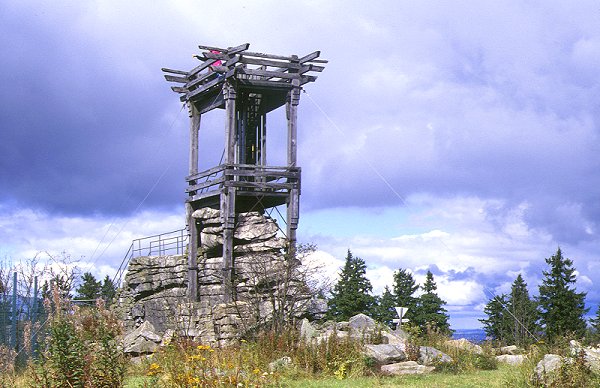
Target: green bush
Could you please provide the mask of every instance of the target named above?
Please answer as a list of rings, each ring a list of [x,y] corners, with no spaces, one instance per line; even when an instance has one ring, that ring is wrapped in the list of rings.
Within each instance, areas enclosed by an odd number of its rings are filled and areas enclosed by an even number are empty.
[[[111,312],[105,309],[104,303],[100,299],[96,307],[78,308],[62,298],[56,288],[52,294],[52,301],[45,299],[45,305],[49,315],[45,342],[37,360],[30,367],[29,376],[33,384],[37,387],[49,388],[60,387],[96,387],[103,388],[122,387],[126,366],[126,360],[117,337],[121,334],[121,324]]]

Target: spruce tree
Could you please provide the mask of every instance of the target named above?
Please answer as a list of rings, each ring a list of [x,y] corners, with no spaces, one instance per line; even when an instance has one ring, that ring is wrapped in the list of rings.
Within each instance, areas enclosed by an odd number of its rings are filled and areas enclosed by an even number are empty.
[[[104,300],[107,306],[111,305],[114,301],[114,299],[116,295],[116,290],[117,288],[113,281],[110,279],[108,275],[107,275],[103,281],[101,287],[100,295]]]
[[[396,306],[409,308],[405,316],[411,322],[413,317],[416,313],[417,299],[414,295],[419,287],[416,283],[411,273],[404,269],[400,269],[394,272],[393,282],[393,288]]]
[[[414,317],[414,323],[423,329],[430,328],[434,328],[445,334],[449,334],[451,333],[447,311],[443,306],[447,303],[436,294],[437,287],[432,273],[429,270],[426,275],[426,280],[422,287],[424,293],[418,298],[417,311]]]
[[[372,286],[366,275],[366,265],[364,261],[358,257],[354,257],[349,249],[348,251],[344,266],[338,280],[331,293],[331,297],[328,301],[328,307],[327,318],[339,321],[344,321],[359,313],[369,314],[374,303],[374,298],[370,293],[372,290]]]
[[[589,310],[585,308],[585,299],[586,293],[582,292],[578,293],[575,288],[576,278],[572,260],[564,257],[559,247],[556,254],[545,260],[550,267],[548,271],[543,271],[544,278],[542,283],[539,287],[539,311],[543,328],[549,341],[554,342],[561,337],[573,334],[581,338],[585,333],[586,325],[584,315]]]
[[[372,317],[379,322],[389,326],[391,326],[393,322],[393,319],[397,318],[397,313],[395,309],[396,304],[394,296],[386,285],[384,291],[381,296],[376,297],[375,304],[373,308]]]
[[[493,297],[484,308],[484,312],[487,316],[487,319],[480,319],[479,321],[483,323],[484,329],[487,337],[502,343],[506,343],[508,333],[510,329],[510,319],[507,310],[508,302],[508,298],[506,294]]]
[[[510,297],[508,303],[508,308],[510,313],[507,318],[510,323],[510,330],[507,336],[507,340],[510,344],[524,347],[535,341],[537,332],[540,330],[537,324],[538,317],[537,310],[537,304],[530,298],[526,283],[520,273],[512,284]]]
[[[599,338],[600,340],[600,306],[599,304],[596,310],[596,314],[594,318],[590,319],[590,323],[593,337],[597,342]]]
[[[102,284],[89,272],[87,272],[82,275],[81,282],[80,286],[76,289],[77,295],[75,299],[86,300],[88,304],[92,304],[92,300],[98,299],[101,295],[101,290]]]

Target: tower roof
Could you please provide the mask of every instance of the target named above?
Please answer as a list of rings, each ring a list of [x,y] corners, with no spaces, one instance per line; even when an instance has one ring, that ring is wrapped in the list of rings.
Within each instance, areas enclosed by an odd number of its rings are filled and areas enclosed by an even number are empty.
[[[314,73],[323,71],[326,60],[318,59],[321,51],[316,51],[302,57],[296,55],[284,56],[252,52],[248,51],[249,43],[234,47],[223,48],[200,45],[201,54],[193,56],[203,63],[189,71],[185,71],[162,68],[166,81],[181,84],[170,88],[180,94],[180,100],[184,102],[192,102],[201,114],[216,108],[224,108],[223,85],[227,82],[231,82],[240,90],[255,93],[261,93],[264,99],[262,106],[263,113],[273,110],[284,104],[289,90],[317,80]]]

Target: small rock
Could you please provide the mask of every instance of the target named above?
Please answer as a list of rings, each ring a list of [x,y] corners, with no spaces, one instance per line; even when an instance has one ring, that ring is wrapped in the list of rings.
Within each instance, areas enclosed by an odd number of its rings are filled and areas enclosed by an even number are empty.
[[[483,354],[483,350],[481,346],[474,344],[467,340],[463,338],[458,339],[446,341],[446,345],[450,347],[454,347],[458,349],[464,350],[475,354]]]
[[[519,349],[518,347],[514,345],[509,345],[511,346],[505,346],[500,348],[500,354],[503,355],[514,355],[519,353]]]
[[[292,364],[292,360],[290,356],[285,356],[268,364],[268,367],[270,372],[280,371],[288,367]]]
[[[511,365],[520,365],[524,362],[526,358],[525,355],[518,355],[504,354],[502,355],[496,356],[496,360],[499,362],[504,363]]]
[[[391,364],[381,366],[381,371],[383,374],[392,375],[419,374],[429,373],[434,371],[435,367],[431,366],[427,366],[421,365],[414,361],[407,361]]]

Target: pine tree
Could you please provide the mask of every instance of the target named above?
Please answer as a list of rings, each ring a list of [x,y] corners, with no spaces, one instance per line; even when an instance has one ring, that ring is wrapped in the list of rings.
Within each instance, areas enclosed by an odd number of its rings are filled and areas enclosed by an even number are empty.
[[[589,310],[585,308],[585,299],[586,293],[582,292],[578,293],[575,288],[576,278],[572,260],[564,257],[559,247],[556,254],[545,260],[550,267],[549,271],[543,271],[544,278],[542,283],[539,287],[539,311],[543,328],[549,341],[553,342],[561,337],[572,334],[580,337],[585,334],[586,326],[584,315]]]
[[[416,283],[411,273],[404,269],[400,269],[394,272],[393,282],[393,288],[395,300],[395,306],[408,308],[405,318],[409,319],[409,322],[412,321],[412,317],[416,314],[417,299],[414,295],[419,287]]]
[[[510,298],[508,302],[508,307],[510,314],[507,318],[510,323],[510,331],[507,340],[511,344],[524,347],[534,342],[536,338],[536,334],[539,330],[537,323],[538,318],[537,309],[537,305],[534,300],[530,299],[526,283],[520,273],[512,284]]]
[[[338,281],[335,285],[331,293],[331,297],[328,301],[328,307],[327,318],[339,321],[344,321],[359,313],[369,313],[374,303],[374,298],[370,293],[372,290],[372,286],[366,275],[366,264],[362,259],[353,257],[349,249],[345,260],[345,264],[343,268]]]
[[[101,287],[100,295],[104,300],[107,306],[111,305],[114,301],[115,295],[116,297],[116,292],[117,288],[113,281],[109,278],[108,274],[103,281]]]
[[[597,342],[599,338],[600,340],[600,305],[598,305],[596,310],[596,314],[594,318],[590,319],[590,322],[592,333],[591,333],[593,337]]]
[[[428,327],[435,328],[444,334],[449,334],[451,333],[447,311],[443,306],[447,303],[436,294],[437,287],[432,273],[429,270],[426,275],[426,280],[422,287],[423,293],[418,299],[417,310],[414,316],[414,323],[424,329]]]
[[[508,298],[506,294],[501,294],[503,295],[493,297],[486,305],[483,312],[487,315],[487,319],[480,319],[479,321],[483,323],[484,329],[487,337],[501,342],[502,343],[506,343],[507,339],[507,335],[510,329],[510,322],[509,315],[507,311],[508,302]]]
[[[373,309],[373,318],[379,322],[389,326],[391,326],[393,322],[393,319],[397,318],[397,314],[395,308],[396,304],[394,296],[386,285],[384,291],[381,296],[376,297],[375,305]]]
[[[98,299],[101,295],[101,290],[102,286],[101,282],[97,281],[95,277],[89,272],[87,272],[82,275],[81,282],[80,286],[76,290],[77,294],[76,299],[83,300],[87,301],[88,304],[92,304],[92,300]]]

